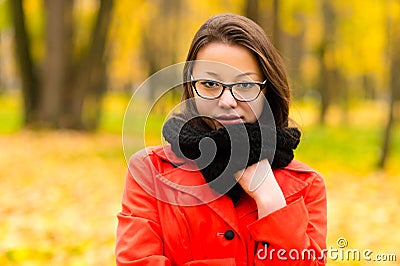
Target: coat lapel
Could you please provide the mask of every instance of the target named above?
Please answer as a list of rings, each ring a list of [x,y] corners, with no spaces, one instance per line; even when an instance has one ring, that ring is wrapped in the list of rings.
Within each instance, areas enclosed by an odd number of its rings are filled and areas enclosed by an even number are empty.
[[[170,203],[175,205],[188,206],[207,204],[211,209],[231,226],[236,232],[240,231],[238,227],[238,218],[237,213],[243,216],[258,210],[253,199],[246,194],[241,201],[241,205],[239,201],[237,212],[236,212],[232,202],[228,196],[221,195],[209,187],[201,173],[194,162],[177,157],[172,151],[170,146],[168,145],[152,151],[159,157],[167,163],[175,165],[175,167],[157,175],[157,179],[174,191],[165,192],[175,196],[174,192],[179,191],[178,196],[174,197],[170,197]],[[274,170],[275,177],[283,193],[286,200],[291,196],[301,191],[309,185],[306,182],[296,177],[294,173],[300,171],[308,171],[312,169],[303,169],[301,164],[294,161],[288,167]]]

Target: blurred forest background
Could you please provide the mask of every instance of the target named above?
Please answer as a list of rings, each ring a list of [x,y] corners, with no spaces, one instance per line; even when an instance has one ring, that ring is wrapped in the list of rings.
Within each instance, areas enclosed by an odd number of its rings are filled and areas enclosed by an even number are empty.
[[[379,265],[398,265],[400,258],[400,213],[400,182],[400,0],[394,0],[169,0],[0,0],[0,265],[114,265],[115,215],[119,211],[126,167],[121,141],[121,131],[125,110],[134,91],[146,78],[169,65],[183,62],[193,36],[200,25],[212,15],[224,12],[242,14],[258,22],[271,38],[286,63],[293,94],[292,117],[303,130],[303,139],[295,156],[320,171],[325,177],[328,190],[329,231],[328,246],[337,247],[336,240],[340,237],[347,238],[350,248],[369,249],[375,254],[397,254],[397,262],[379,262]],[[159,101],[151,116],[150,128],[144,137],[159,144],[161,123],[169,108],[180,99],[178,94]],[[143,147],[143,124],[125,120],[137,128],[136,149]],[[328,265],[365,265],[362,260],[330,261]],[[144,121],[146,113],[138,106],[133,109],[139,121]],[[155,92],[149,90],[147,102],[155,101]]]

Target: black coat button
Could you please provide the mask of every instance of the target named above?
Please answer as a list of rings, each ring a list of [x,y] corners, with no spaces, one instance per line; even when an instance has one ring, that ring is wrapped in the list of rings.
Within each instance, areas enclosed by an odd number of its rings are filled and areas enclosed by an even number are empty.
[[[232,240],[233,239],[235,235],[233,231],[232,230],[228,230],[224,233],[224,237],[228,240]]]

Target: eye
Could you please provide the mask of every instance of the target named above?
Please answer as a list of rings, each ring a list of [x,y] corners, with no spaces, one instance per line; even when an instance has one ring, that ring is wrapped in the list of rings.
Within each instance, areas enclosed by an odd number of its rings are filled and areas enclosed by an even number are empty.
[[[211,89],[219,88],[220,86],[220,84],[218,82],[209,80],[205,80],[207,81],[202,81],[200,82],[202,86],[206,88]]]
[[[238,89],[244,89],[246,90],[251,89],[257,86],[255,83],[239,83],[236,85]]]

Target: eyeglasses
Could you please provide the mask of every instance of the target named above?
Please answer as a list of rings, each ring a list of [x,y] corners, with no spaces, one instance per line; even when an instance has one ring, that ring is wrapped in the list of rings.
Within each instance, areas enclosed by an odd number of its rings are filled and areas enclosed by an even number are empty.
[[[221,82],[209,79],[195,79],[191,75],[191,83],[198,96],[202,98],[211,100],[220,98],[223,93],[225,88],[229,89],[234,99],[241,102],[247,102],[254,101],[260,94],[262,89],[266,88],[267,80],[260,82],[241,82],[228,84]]]

